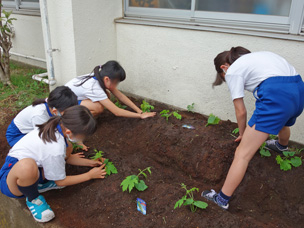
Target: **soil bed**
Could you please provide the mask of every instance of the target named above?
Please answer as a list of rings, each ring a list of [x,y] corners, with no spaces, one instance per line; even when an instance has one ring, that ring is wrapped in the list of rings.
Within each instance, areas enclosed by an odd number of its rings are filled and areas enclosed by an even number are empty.
[[[190,187],[198,187],[200,192],[195,194],[195,199],[206,201],[199,196],[202,190],[213,188],[218,191],[222,185],[231,163],[237,145],[230,133],[237,125],[228,121],[221,121],[220,125],[205,127],[207,118],[198,114],[186,112],[180,112],[184,118],[180,121],[171,116],[168,122],[158,114],[155,118],[145,120],[122,118],[117,118],[107,111],[98,118],[98,131],[84,143],[92,149],[85,155],[89,156],[93,154],[93,149],[105,151],[105,157],[113,161],[118,170],[118,174],[114,174],[104,180],[94,180],[60,190],[51,191],[44,194],[48,202],[56,214],[56,223],[66,227],[121,227],[125,228],[138,227],[280,227],[303,227],[304,221],[303,209],[304,201],[304,177],[303,166],[287,172],[281,171],[275,160],[275,155],[269,158],[263,158],[257,153],[250,164],[244,180],[231,201],[229,211],[224,211],[208,201],[209,207],[205,210],[199,210],[195,213],[191,213],[188,207],[173,210],[175,202],[183,196],[184,192],[180,187],[180,183],[184,183]],[[126,176],[139,173],[137,169],[141,169],[152,166],[152,174],[145,183],[149,186],[146,191],[140,192],[133,190],[130,194],[121,190],[120,184]],[[1,128],[0,137],[0,164],[2,165],[9,148],[5,138],[5,130],[13,117],[7,115],[7,120]],[[136,197],[144,199],[147,203],[147,215],[145,216],[136,210]],[[67,166],[67,174],[77,174],[85,172],[90,168]],[[154,104],[158,113],[167,107],[161,104]],[[192,125],[197,129],[193,130],[182,128],[183,123]]]

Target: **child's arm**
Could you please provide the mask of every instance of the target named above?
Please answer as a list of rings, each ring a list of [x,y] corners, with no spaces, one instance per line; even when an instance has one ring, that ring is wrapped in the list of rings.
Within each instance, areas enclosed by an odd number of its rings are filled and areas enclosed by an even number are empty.
[[[155,112],[145,113],[137,113],[126,110],[119,108],[109,99],[105,99],[105,100],[100,101],[101,104],[116,116],[123,117],[135,118],[139,118],[144,119],[149,117],[153,117],[157,114]]]
[[[126,96],[116,88],[111,91],[116,98],[126,105],[131,108],[136,112],[138,113],[142,113],[142,110],[139,108]]]
[[[101,166],[93,168],[88,172],[83,174],[71,176],[65,176],[67,177],[63,180],[61,180],[55,181],[56,185],[61,186],[68,186],[77,184],[93,179],[104,179],[106,175],[105,164]]]
[[[245,130],[247,123],[246,125],[247,119],[247,111],[244,102],[243,98],[239,98],[234,100],[233,101],[235,109],[236,116],[239,129],[239,137],[234,141],[238,142],[241,141],[243,134]]]
[[[99,161],[87,159],[85,158],[84,157],[83,153],[76,153],[78,154],[73,154],[68,157],[66,161],[68,164],[78,166],[85,166],[92,167],[101,166],[103,163]]]

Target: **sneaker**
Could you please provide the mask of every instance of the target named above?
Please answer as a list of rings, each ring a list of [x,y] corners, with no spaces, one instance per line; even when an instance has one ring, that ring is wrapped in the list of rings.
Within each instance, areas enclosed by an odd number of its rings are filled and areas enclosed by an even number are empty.
[[[276,144],[278,140],[270,139],[272,140],[267,140],[266,143],[265,148],[269,150],[271,150],[278,153],[282,154],[282,152],[287,151],[288,151],[288,147],[284,148],[286,149],[281,149],[276,145],[278,144]]]
[[[218,194],[212,189],[211,191],[207,190],[202,192],[201,196],[207,199],[208,200],[212,201],[222,208],[222,209],[227,210],[228,210],[229,206],[229,204],[225,205],[224,205],[217,201],[217,198]]]
[[[41,222],[47,222],[51,220],[56,216],[50,207],[46,202],[44,197],[41,195],[38,196],[38,197],[30,202],[27,197],[26,199],[26,203],[33,216],[36,221]]]
[[[65,187],[63,186],[57,186],[55,182],[53,181],[47,181],[47,182],[42,184],[38,184],[38,191],[39,193],[43,193],[47,191],[57,189],[61,189]]]

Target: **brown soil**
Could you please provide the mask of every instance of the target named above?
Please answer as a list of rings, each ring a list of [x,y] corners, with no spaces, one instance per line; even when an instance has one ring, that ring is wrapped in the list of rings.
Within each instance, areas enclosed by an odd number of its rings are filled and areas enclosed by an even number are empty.
[[[94,180],[60,190],[51,191],[44,194],[48,202],[56,214],[55,222],[65,227],[121,227],[125,228],[138,227],[194,227],[303,227],[304,221],[303,209],[304,201],[304,177],[303,166],[287,172],[281,171],[276,163],[274,154],[269,158],[261,158],[258,152],[250,163],[246,176],[230,202],[230,209],[226,212],[210,202],[207,209],[192,213],[188,207],[173,210],[175,202],[184,195],[184,191],[180,187],[180,183],[184,183],[190,187],[198,187],[201,191],[195,194],[195,199],[206,201],[199,196],[202,190],[213,188],[218,191],[223,183],[233,158],[234,150],[238,147],[230,133],[237,125],[228,121],[221,121],[219,125],[206,127],[206,116],[185,112],[180,112],[184,118],[180,121],[171,116],[168,123],[159,114],[154,118],[145,120],[121,118],[114,117],[111,113],[105,112],[98,120],[98,131],[84,143],[92,148],[86,155],[92,155],[94,148],[105,152],[105,157],[111,159],[118,169],[118,174],[114,174],[103,180]],[[130,194],[121,190],[120,184],[126,176],[139,173],[137,169],[141,169],[152,166],[152,174],[145,183],[150,187],[142,193],[134,190]],[[2,164],[9,149],[5,136],[5,131],[12,117],[8,117],[6,123],[1,127],[0,138],[0,164]],[[136,210],[136,197],[144,199],[147,204],[147,215],[143,215]],[[90,168],[68,166],[67,170],[68,174],[77,174],[85,172]],[[183,123],[195,126],[196,130],[191,130],[182,128]],[[168,107],[160,104],[155,104],[157,113]]]

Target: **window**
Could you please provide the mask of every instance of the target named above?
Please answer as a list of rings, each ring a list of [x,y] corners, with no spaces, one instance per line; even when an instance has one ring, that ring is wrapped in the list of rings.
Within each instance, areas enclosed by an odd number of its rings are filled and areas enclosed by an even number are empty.
[[[21,10],[39,10],[39,0],[4,0],[6,1],[2,1],[3,6],[5,9]]]
[[[291,34],[297,35],[299,34],[304,35],[304,26],[303,22],[304,8],[304,0],[125,0],[125,16],[128,17],[148,19],[168,20],[180,23],[185,22],[189,24],[205,26],[216,28],[232,29],[272,33]]]

